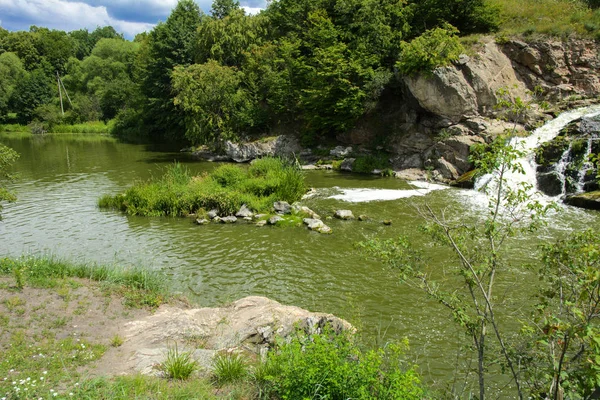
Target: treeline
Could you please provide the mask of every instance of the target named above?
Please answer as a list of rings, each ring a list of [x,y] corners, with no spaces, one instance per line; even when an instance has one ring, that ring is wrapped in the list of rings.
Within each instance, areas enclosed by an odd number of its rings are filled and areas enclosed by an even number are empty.
[[[192,143],[219,144],[222,140],[267,133],[276,127],[291,126],[308,142],[348,129],[363,115],[372,111],[383,91],[394,83],[395,72],[408,73],[432,67],[430,53],[437,51],[435,63],[449,62],[461,52],[456,34],[493,31],[498,25],[498,11],[481,0],[282,0],[271,2],[267,9],[257,15],[246,15],[235,0],[215,0],[210,15],[204,14],[192,0],[181,0],[166,21],[157,25],[151,32],[138,35],[133,41],[127,41],[111,27],[66,32],[33,27],[27,32],[9,32],[0,28],[0,118],[5,122],[56,124],[115,119],[114,134],[125,136],[141,136],[153,139],[183,139]],[[72,104],[65,99],[66,116],[61,115],[58,100],[57,72],[61,77]]]

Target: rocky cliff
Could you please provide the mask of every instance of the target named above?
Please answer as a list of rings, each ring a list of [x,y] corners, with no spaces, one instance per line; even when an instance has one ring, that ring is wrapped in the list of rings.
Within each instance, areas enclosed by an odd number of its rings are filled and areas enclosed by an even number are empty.
[[[403,77],[398,89],[382,101],[379,109],[372,118],[367,118],[351,131],[338,137],[339,141],[356,145],[367,144],[378,134],[391,138],[386,148],[392,155],[394,170],[432,170],[434,179],[441,181],[453,181],[471,168],[468,159],[470,146],[476,143],[488,142],[511,125],[505,122],[514,118],[498,105],[501,100],[519,98],[532,107],[518,119],[519,129],[530,128],[544,120],[552,118],[557,111],[591,101],[600,94],[600,66],[599,47],[595,42],[587,40],[545,40],[533,41],[509,40],[499,44],[491,38],[484,38],[478,46],[476,54],[462,57],[455,65],[437,69],[431,74]],[[550,104],[550,111],[546,111],[537,105],[543,102]]]

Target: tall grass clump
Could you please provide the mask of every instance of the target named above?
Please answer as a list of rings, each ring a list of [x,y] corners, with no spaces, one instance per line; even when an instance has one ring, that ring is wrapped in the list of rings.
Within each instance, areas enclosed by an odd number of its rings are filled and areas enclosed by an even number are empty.
[[[373,350],[362,350],[349,333],[336,334],[327,330],[323,333],[308,336],[300,333],[290,341],[280,343],[270,352],[262,365],[257,368],[255,376],[260,393],[265,398],[299,399],[314,398],[341,399],[422,399],[425,394],[417,373],[412,369],[405,366],[401,360],[402,346],[389,344],[384,348]]]
[[[303,172],[298,167],[278,158],[264,158],[255,161],[248,167],[227,164],[218,168],[211,173],[193,177],[186,168],[177,163],[167,169],[165,173],[160,179],[138,184],[127,190],[123,195],[101,197],[98,204],[102,208],[117,209],[131,215],[154,216],[184,216],[202,210],[217,209],[221,215],[235,214],[243,204],[257,212],[268,211],[275,201],[287,201],[291,203],[300,199],[306,190]]]
[[[191,351],[179,351],[176,344],[168,349],[165,361],[160,365],[168,378],[178,380],[187,380],[198,367],[197,362],[193,359]]]
[[[238,382],[244,380],[248,375],[248,367],[246,361],[240,354],[234,353],[222,353],[215,356],[213,360],[213,375],[215,382],[219,385],[223,385]]]

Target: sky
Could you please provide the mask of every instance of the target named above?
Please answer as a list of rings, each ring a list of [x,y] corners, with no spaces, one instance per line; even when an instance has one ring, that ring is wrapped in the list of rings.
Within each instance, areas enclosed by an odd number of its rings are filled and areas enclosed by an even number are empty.
[[[23,30],[28,30],[31,25],[67,31],[85,28],[92,32],[96,27],[111,25],[119,32],[123,33],[127,39],[131,39],[138,33],[150,30],[158,22],[166,19],[178,0],[0,0],[0,26],[10,31]],[[256,13],[266,6],[266,0],[239,0],[242,7],[249,13]],[[206,14],[210,11],[212,0],[195,0]]]

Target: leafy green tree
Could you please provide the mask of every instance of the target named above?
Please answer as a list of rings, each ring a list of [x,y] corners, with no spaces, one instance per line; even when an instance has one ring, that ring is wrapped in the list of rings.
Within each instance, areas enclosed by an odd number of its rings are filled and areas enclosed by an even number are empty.
[[[230,15],[234,10],[240,10],[240,6],[239,1],[235,0],[214,0],[211,9],[211,16],[217,19],[222,19]]]
[[[9,102],[15,87],[19,81],[25,77],[26,72],[21,61],[16,54],[7,52],[0,54],[0,120],[1,122],[8,112],[9,108]]]
[[[34,117],[34,111],[39,106],[47,103],[55,96],[54,81],[47,77],[46,72],[40,69],[36,69],[25,76],[22,80],[18,81],[14,88],[10,101],[10,108],[14,110],[17,114],[17,119],[19,123],[26,124],[32,121]]]
[[[264,18],[257,16],[247,16],[242,9],[236,8],[231,10],[224,16],[220,18],[204,17],[199,27],[197,37],[194,46],[194,56],[195,62],[200,64],[206,62],[210,59],[216,60],[223,65],[240,67],[244,59],[246,53],[252,45],[259,44],[265,35]]]
[[[566,239],[542,246],[542,266],[538,273],[543,283],[539,299],[532,321],[524,330],[528,338],[527,345],[517,350],[525,354],[525,380],[536,398],[557,399],[594,398],[600,391],[600,235],[598,231],[589,230],[571,235]]]
[[[183,123],[184,117],[183,110],[176,108],[173,102],[174,95],[172,90],[171,75],[174,68],[179,65],[184,66],[192,64],[194,60],[192,48],[197,29],[200,24],[202,14],[197,4],[191,0],[180,0],[168,18],[165,23],[158,24],[149,36],[146,49],[143,49],[140,59],[141,79],[141,92],[147,99],[144,106],[143,113],[144,124],[150,136],[156,138],[166,137],[180,138],[185,130]]]
[[[431,73],[435,69],[439,67],[446,66],[457,60],[464,49],[459,40],[457,35],[458,31],[455,27],[446,24],[442,27],[437,27],[427,31],[420,36],[409,42],[402,42],[400,56],[396,65],[399,72],[405,75],[411,75],[419,73]]]
[[[28,71],[38,68],[41,60],[41,56],[36,45],[35,35],[31,32],[19,31],[10,33],[3,39],[2,48],[7,52],[12,52],[16,54],[23,63],[24,67]]]
[[[19,156],[17,152],[10,148],[0,143],[0,221],[2,218],[1,212],[2,210],[2,206],[1,202],[6,201],[11,202],[16,200],[16,198],[6,187],[4,183],[12,179],[9,169],[13,163],[17,160]]]
[[[215,61],[211,60],[204,64],[195,64],[188,67],[177,66],[173,73],[173,84],[176,95],[174,103],[185,111],[186,137],[193,143],[201,143],[213,145],[217,147],[225,140],[235,139],[253,123],[252,116],[252,106],[247,93],[241,86],[241,73],[234,68],[221,65]]]
[[[66,32],[55,30],[50,30],[46,28],[39,28],[34,26],[29,29],[34,34],[36,47],[39,55],[45,59],[52,66],[52,72],[57,72],[62,75],[65,71],[66,64],[70,57],[75,56],[75,43],[72,38],[68,36]]]
[[[484,0],[410,0],[411,6],[414,13],[412,24],[415,34],[429,30],[447,23],[453,25],[463,34],[480,33],[484,33],[497,30],[499,26],[499,9]]]

